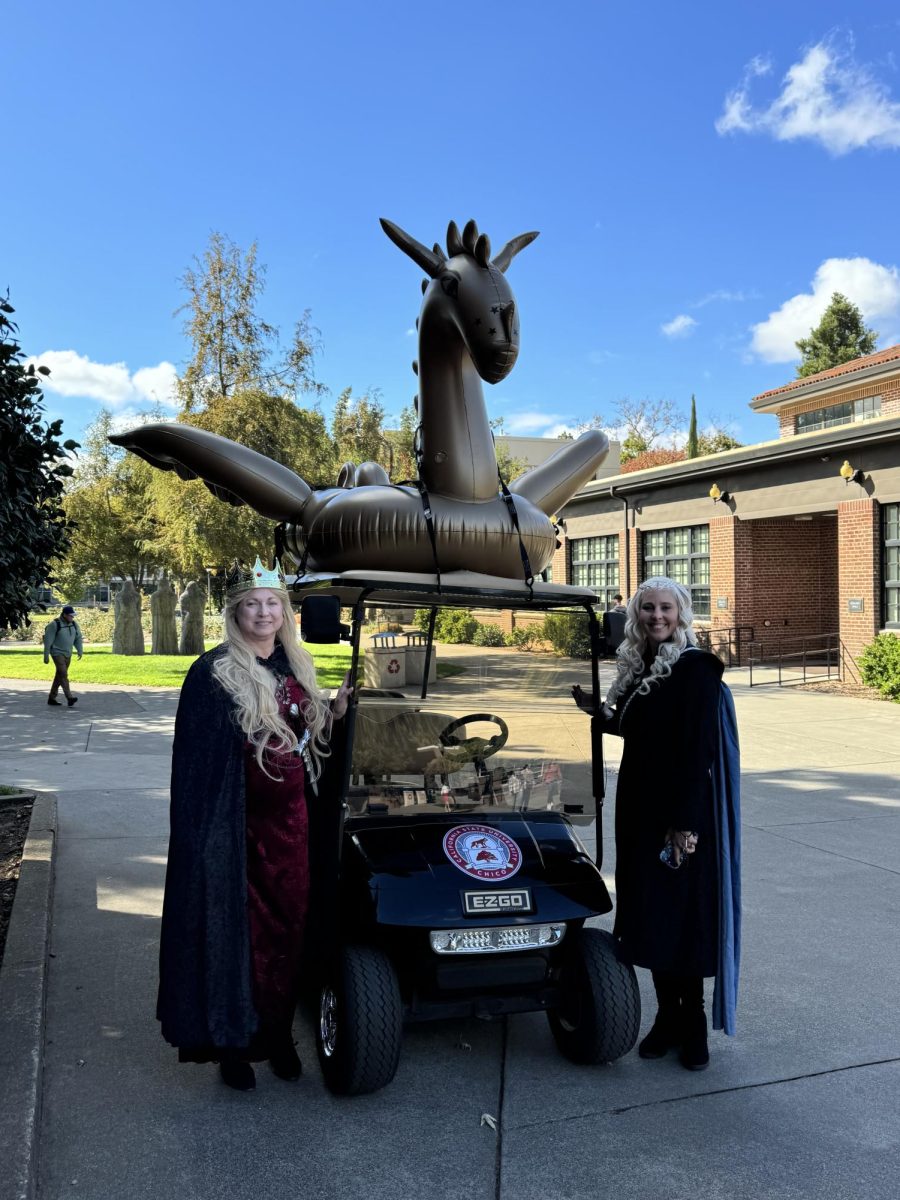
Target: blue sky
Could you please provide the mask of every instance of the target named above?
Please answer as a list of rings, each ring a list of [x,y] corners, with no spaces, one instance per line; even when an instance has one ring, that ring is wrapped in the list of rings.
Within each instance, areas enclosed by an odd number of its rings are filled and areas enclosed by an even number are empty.
[[[377,219],[386,215],[428,245],[473,216],[496,247],[525,229],[541,232],[508,271],[521,312],[522,350],[510,378],[486,392],[492,416],[503,416],[507,432],[545,434],[611,411],[618,397],[697,401],[701,421],[727,422],[745,443],[776,436],[774,419],[749,413],[750,397],[794,377],[794,340],[816,322],[834,289],[850,294],[886,346],[900,341],[900,282],[897,210],[900,157],[900,19],[895,2],[610,3],[353,2],[165,0],[142,6],[95,0],[76,6],[7,0],[0,57],[7,117],[6,172],[0,251],[0,287],[10,289],[25,350],[53,367],[46,408],[76,438],[104,403],[125,421],[153,397],[163,399],[189,351],[181,330],[179,277],[217,229],[245,248],[255,239],[269,273],[260,311],[286,334],[306,307],[323,336],[316,374],[331,390],[379,388],[390,414],[411,400],[420,273],[383,235]]]

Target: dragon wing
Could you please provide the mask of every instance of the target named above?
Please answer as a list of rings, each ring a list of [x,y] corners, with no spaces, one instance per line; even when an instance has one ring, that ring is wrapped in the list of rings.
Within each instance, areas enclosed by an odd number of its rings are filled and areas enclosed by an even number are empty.
[[[304,506],[312,493],[306,482],[290,469],[259,453],[221,436],[192,426],[172,422],[144,425],[130,431],[110,436],[109,441],[138,455],[154,467],[164,470],[174,470],[184,480],[199,478],[216,497],[234,505],[246,504],[262,515],[276,521],[298,522]]]

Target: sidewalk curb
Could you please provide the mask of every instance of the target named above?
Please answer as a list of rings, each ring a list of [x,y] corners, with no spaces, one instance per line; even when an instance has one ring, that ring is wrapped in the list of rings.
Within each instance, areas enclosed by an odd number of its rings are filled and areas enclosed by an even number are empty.
[[[4,1168],[0,1176],[0,1200],[32,1200],[36,1192],[49,942],[57,839],[57,796],[53,793],[37,792],[24,849],[0,975],[0,1063],[0,1141],[4,1146]]]

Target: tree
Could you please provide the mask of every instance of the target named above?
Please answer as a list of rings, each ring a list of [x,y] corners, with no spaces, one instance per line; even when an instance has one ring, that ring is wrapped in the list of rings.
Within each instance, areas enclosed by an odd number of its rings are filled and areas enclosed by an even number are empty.
[[[71,531],[61,501],[66,477],[73,473],[66,454],[79,446],[73,439],[60,443],[62,421],[43,424],[43,399],[39,378],[50,374],[45,366],[23,365],[17,325],[8,319],[14,311],[8,299],[0,300],[0,626],[15,628],[27,622],[30,605],[30,590],[55,581],[50,571],[53,560],[67,551]]]
[[[56,568],[57,578],[66,595],[102,579],[130,578],[139,589],[160,569],[171,568],[173,559],[166,549],[165,538],[158,537],[157,522],[152,500],[153,469],[138,457],[125,452],[107,441],[113,426],[112,413],[102,408],[86,434],[83,454],[65,493],[64,506],[67,515],[74,525],[69,552]],[[155,540],[158,544],[156,550],[150,548]]]
[[[334,445],[334,456],[338,467],[345,462],[361,463],[367,461],[376,461],[386,466],[390,453],[390,443],[385,435],[383,427],[385,411],[378,390],[371,390],[354,399],[351,388],[347,387],[339,395],[334,406],[331,423],[331,434]]]
[[[155,526],[148,548],[157,556],[168,556],[173,574],[182,579],[199,578],[210,564],[224,565],[235,557],[252,562],[257,554],[264,558],[272,552],[273,522],[244,505],[234,507],[215,497],[200,480],[184,481],[174,472],[153,472],[149,486]],[[321,410],[300,408],[289,399],[256,390],[239,390],[232,395],[212,398],[204,411],[183,416],[182,421],[236,441],[288,467],[311,483],[320,481],[323,463],[333,483],[334,450]]]
[[[797,377],[805,377],[843,364],[875,351],[878,333],[865,326],[861,311],[843,294],[834,292],[818,326],[811,330],[810,336],[799,340],[795,343],[802,356],[801,362],[797,367]]]
[[[698,436],[698,447],[697,454],[701,456],[720,452],[741,447],[743,445],[723,429],[713,426]]]
[[[297,321],[288,351],[279,355],[279,331],[260,316],[256,308],[264,287],[265,267],[257,264],[257,246],[255,241],[245,255],[227,236],[214,231],[201,259],[196,257],[181,279],[189,298],[176,312],[188,312],[183,329],[193,346],[193,355],[178,385],[183,414],[204,408],[213,396],[228,396],[243,388],[260,388],[295,397],[300,392],[320,394],[326,390],[313,375],[314,356],[319,344],[319,334],[311,322],[308,308]]]
[[[672,448],[648,449],[622,463],[621,474],[667,465],[685,460],[686,454],[684,450]]]
[[[415,479],[417,475],[417,466],[414,449],[414,442],[417,423],[417,415],[413,405],[408,405],[401,411],[399,419],[399,428],[384,431],[384,435],[391,448],[392,465],[391,476],[392,482]]]
[[[690,459],[695,458],[699,455],[700,451],[698,441],[697,422],[696,403],[694,394],[692,394],[691,399],[690,421],[686,449],[686,458]]]
[[[651,449],[657,449],[656,444],[661,438],[674,435],[683,424],[683,415],[674,402],[667,399],[652,400],[648,399],[639,400],[623,397],[614,403],[615,423],[623,432],[620,461],[624,463]]]

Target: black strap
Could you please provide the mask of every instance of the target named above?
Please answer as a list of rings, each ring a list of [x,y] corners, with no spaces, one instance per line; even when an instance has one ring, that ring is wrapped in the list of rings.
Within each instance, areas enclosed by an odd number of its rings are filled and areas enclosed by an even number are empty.
[[[522,538],[518,516],[513,496],[504,481],[498,465],[497,473],[501,491],[517,535],[524,574],[524,578],[529,591],[529,598],[533,597],[534,576],[527,551]]]
[[[427,489],[421,477],[421,463],[423,452],[421,437],[421,423],[415,430],[413,441],[413,447],[417,468],[417,479],[403,481],[393,486],[402,487],[415,486],[419,493],[422,504],[424,516],[432,550],[434,566],[437,583],[437,593],[441,593],[441,575],[432,507]]]

